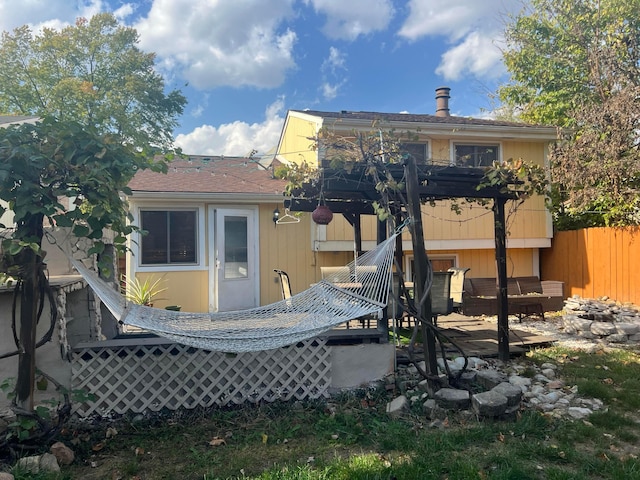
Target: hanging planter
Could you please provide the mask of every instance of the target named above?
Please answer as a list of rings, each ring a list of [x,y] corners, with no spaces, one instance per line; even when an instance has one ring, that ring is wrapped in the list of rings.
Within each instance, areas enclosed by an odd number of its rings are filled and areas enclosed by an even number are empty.
[[[318,205],[312,213],[312,218],[315,223],[319,225],[327,225],[332,221],[333,217],[333,213],[328,206],[324,205]]]

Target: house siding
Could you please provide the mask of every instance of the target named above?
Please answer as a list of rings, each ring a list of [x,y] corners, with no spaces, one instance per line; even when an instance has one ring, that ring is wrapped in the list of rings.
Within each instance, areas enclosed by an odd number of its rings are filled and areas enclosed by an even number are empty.
[[[314,139],[320,126],[314,121],[307,120],[300,118],[291,116],[287,118],[286,130],[286,134],[281,137],[280,144],[278,148],[278,157],[287,161],[300,164],[304,161],[311,165],[317,165],[317,152],[311,149],[314,143]]]

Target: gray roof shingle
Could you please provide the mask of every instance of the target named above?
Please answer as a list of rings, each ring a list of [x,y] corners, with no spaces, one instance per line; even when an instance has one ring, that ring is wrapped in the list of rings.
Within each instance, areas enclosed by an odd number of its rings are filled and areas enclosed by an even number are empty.
[[[176,159],[170,162],[167,174],[158,173],[148,170],[138,171],[128,186],[135,192],[224,193],[233,194],[282,194],[287,181],[273,178],[272,170],[266,168],[256,160],[242,157],[206,156],[190,156],[186,159]]]

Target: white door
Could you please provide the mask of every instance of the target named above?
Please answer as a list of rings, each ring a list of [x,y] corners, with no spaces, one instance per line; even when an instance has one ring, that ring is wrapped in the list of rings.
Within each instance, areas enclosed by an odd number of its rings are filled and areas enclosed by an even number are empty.
[[[210,262],[210,290],[209,295],[210,311],[222,311],[239,310],[258,306],[259,300],[259,288],[257,222],[257,210],[251,209],[211,208],[209,216],[209,225],[213,226],[212,238],[214,244],[210,251],[214,254]]]

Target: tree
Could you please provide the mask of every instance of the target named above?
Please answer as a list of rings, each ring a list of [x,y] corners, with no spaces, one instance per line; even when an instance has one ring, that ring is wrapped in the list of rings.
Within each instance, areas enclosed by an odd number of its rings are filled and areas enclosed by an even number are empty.
[[[126,224],[127,208],[119,196],[137,169],[146,168],[165,169],[165,160],[153,161],[153,152],[172,149],[172,132],[186,103],[185,97],[176,89],[165,94],[164,80],[154,69],[155,55],[138,49],[138,34],[134,29],[120,26],[112,14],[103,13],[60,30],[46,29],[35,35],[26,25],[3,35],[0,40],[0,112],[37,115],[45,120],[34,126],[27,125],[0,130],[0,200],[7,202],[0,209],[0,214],[7,208],[14,212],[15,226],[1,242],[0,277],[8,275],[17,278],[16,291],[20,296],[20,334],[14,334],[19,354],[18,379],[16,387],[17,404],[25,410],[31,410],[35,362],[36,327],[48,286],[44,271],[42,243],[45,219],[53,225],[71,228],[76,236],[90,238],[95,244],[90,253],[103,254],[102,232],[106,228],[115,231],[115,248],[124,247],[124,236],[134,228]],[[72,198],[79,208],[66,209],[60,199]],[[98,259],[108,263],[108,255]]]
[[[505,63],[511,75],[511,82],[499,88],[499,95],[508,108],[518,108],[522,119],[537,123],[554,124],[560,127],[560,142],[551,149],[552,209],[558,227],[565,228],[600,225],[640,225],[640,203],[638,199],[639,172],[640,84],[640,11],[635,0],[531,0],[531,11],[524,11],[509,24],[506,31],[507,47],[504,53]]]
[[[640,58],[640,13],[636,0],[531,0],[530,10],[524,10],[510,21],[505,30],[506,47],[503,53],[505,64],[511,76],[511,81],[498,89],[500,99],[509,107],[518,109],[523,120],[535,123],[564,127],[573,125],[571,111],[582,105],[591,103],[602,104],[617,85],[616,77],[620,75],[636,84],[640,81],[638,74]],[[616,61],[603,61],[603,55]]]
[[[115,233],[114,245],[124,246],[125,236],[135,228],[127,223],[128,215],[127,206],[119,193],[128,191],[127,185],[137,170],[151,168],[157,171],[166,171],[166,163],[162,160],[156,161],[135,146],[123,144],[117,135],[100,135],[95,128],[68,121],[62,122],[48,117],[34,125],[26,124],[0,129],[0,202],[0,216],[8,208],[14,212],[14,228],[1,242],[0,273],[16,278],[16,291],[20,296],[20,323],[19,334],[16,338],[20,352],[16,396],[17,405],[28,412],[33,409],[32,397],[35,367],[36,325],[48,287],[44,269],[44,252],[42,248],[45,220],[51,225],[70,228],[75,237],[90,239],[94,242],[89,254],[100,254],[104,251],[103,234],[107,228]],[[73,209],[66,209],[61,199],[69,199],[78,206]],[[105,259],[104,268],[110,263]]]
[[[154,69],[155,54],[142,52],[137,46],[139,38],[135,29],[119,25],[111,13],[100,13],[87,20],[80,17],[75,24],[59,31],[46,28],[35,36],[28,26],[18,27],[12,34],[4,32],[0,41],[0,112],[13,114],[52,115],[62,121],[71,120],[96,128],[101,133],[118,134],[125,142],[140,146],[152,145],[166,148],[172,145],[172,133],[177,125],[177,117],[182,114],[187,99],[176,89],[164,94],[165,85],[162,78]]]

